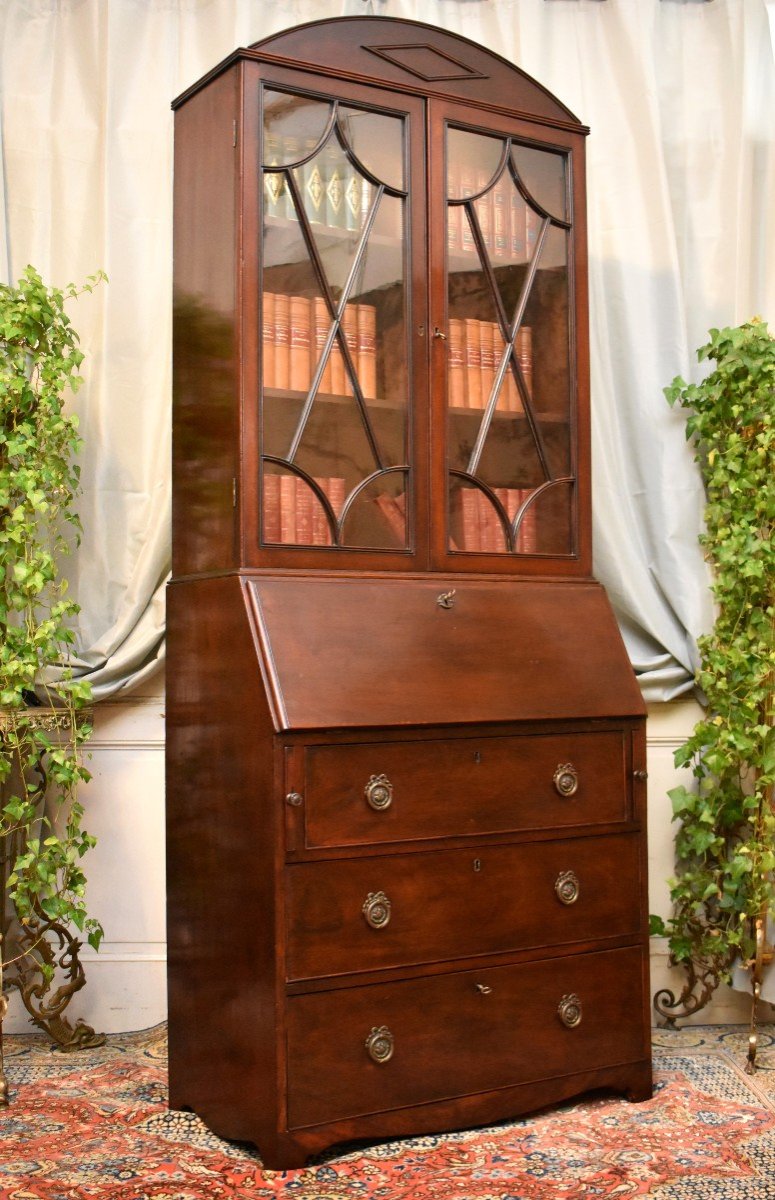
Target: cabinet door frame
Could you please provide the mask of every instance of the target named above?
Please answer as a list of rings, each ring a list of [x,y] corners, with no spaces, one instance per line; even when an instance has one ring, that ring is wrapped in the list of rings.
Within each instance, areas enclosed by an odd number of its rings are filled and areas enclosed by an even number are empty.
[[[425,568],[428,562],[427,493],[428,424],[427,248],[425,164],[425,101],[397,90],[329,78],[311,71],[246,61],[244,68],[242,97],[240,186],[243,217],[240,235],[242,268],[237,277],[240,351],[240,495],[241,563],[246,567],[319,568],[352,570],[409,571]],[[404,118],[408,142],[405,157],[407,172],[407,244],[404,251],[408,361],[407,368],[407,442],[411,500],[407,505],[408,549],[297,546],[262,542],[260,501],[262,449],[261,324],[263,188],[262,183],[262,97],[264,88],[295,92],[328,101],[337,100]]]
[[[430,330],[439,332],[431,340],[431,570],[508,574],[527,576],[591,577],[591,514],[588,320],[584,135],[481,109],[461,103],[429,99],[429,278]],[[446,214],[447,177],[446,132],[450,125],[483,135],[507,135],[537,149],[545,149],[566,154],[571,226],[568,261],[569,324],[568,329],[570,412],[569,440],[575,496],[571,554],[517,554],[456,551],[449,549],[448,460],[448,414],[447,409],[449,352],[448,257]]]

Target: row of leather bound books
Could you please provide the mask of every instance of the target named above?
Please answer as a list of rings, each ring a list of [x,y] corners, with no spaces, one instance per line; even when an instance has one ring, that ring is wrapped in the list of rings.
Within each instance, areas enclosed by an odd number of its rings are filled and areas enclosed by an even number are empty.
[[[462,512],[462,536],[458,543],[459,548],[467,551],[490,552],[504,552],[506,548],[504,532],[499,516],[487,496],[478,490],[467,488],[461,492]],[[519,527],[516,546],[517,552],[528,554],[537,552],[536,512],[533,506],[526,510]],[[494,488],[495,493],[512,521],[520,506],[531,493],[530,489]]]
[[[325,511],[310,487],[300,477],[288,474],[265,474],[263,482],[264,513],[263,526],[265,541],[276,543],[311,545],[330,545],[332,541],[330,527]],[[316,482],[328,498],[335,513],[340,514],[345,498],[345,480],[341,477],[316,478]]]
[[[449,322],[448,391],[449,406],[457,408],[483,409],[487,403],[504,348],[504,340],[496,322],[452,318]],[[515,343],[516,353],[528,394],[532,394],[533,370],[532,331],[530,327],[523,327],[518,331]],[[524,406],[510,365],[504,375],[497,407],[498,412],[523,412]]]
[[[309,222],[334,229],[359,230],[371,203],[373,187],[342,154],[333,139],[323,151],[293,171]],[[284,172],[264,171],[264,193],[265,215],[294,220],[297,216]],[[265,140],[267,168],[299,160],[315,148],[316,139],[267,134]]]
[[[308,392],[332,325],[330,313],[323,298],[264,292],[263,297],[262,343],[263,347],[263,379],[265,388]],[[376,398],[376,308],[372,305],[352,303],[346,306],[341,326],[363,396],[368,399]],[[353,395],[353,388],[342,351],[335,340],[320,380],[318,392],[337,395]]]
[[[324,509],[312,490],[302,478],[288,474],[265,474],[263,482],[263,501],[264,507],[263,526],[265,542],[298,545],[324,546],[332,544],[331,529]],[[405,497],[401,494],[397,496],[380,495],[373,498],[373,502],[380,514],[386,534],[385,542],[390,545],[404,546],[406,536]],[[339,477],[322,477],[315,480],[328,499],[337,518],[341,515],[346,496],[345,478]]]
[[[474,202],[483,241],[491,259],[515,262],[528,262],[532,256],[542,221],[541,216],[525,202],[510,177],[504,174],[496,185]],[[448,249],[451,254],[475,254],[476,246],[473,231],[463,205],[448,205]],[[474,195],[487,185],[489,177],[488,173],[477,173],[475,168],[464,165],[450,168],[450,195],[463,199]]]

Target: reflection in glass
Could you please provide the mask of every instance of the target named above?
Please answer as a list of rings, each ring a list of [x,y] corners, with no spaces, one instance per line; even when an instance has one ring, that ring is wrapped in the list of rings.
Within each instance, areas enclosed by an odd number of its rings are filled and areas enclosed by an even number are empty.
[[[570,430],[572,388],[569,315],[568,228],[566,220],[564,155],[449,127],[447,144],[448,348],[448,424],[450,549],[485,553],[572,554],[572,488],[563,483],[573,473]],[[518,173],[517,162],[524,167],[525,179]]]
[[[511,150],[512,160],[517,173],[529,195],[551,216],[563,221],[567,220],[567,204],[565,162],[564,155],[513,142]]]
[[[408,450],[407,330],[405,272],[404,120],[395,117],[267,90],[265,141],[280,137],[283,149],[264,164],[262,330],[263,541],[302,545],[336,545],[391,549],[407,547],[406,499]],[[277,493],[285,523],[268,525]],[[312,533],[310,510],[318,520]]]

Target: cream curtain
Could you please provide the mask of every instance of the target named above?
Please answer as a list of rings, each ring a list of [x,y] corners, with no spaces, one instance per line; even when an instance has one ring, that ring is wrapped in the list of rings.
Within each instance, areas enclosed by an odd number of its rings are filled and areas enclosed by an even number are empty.
[[[86,356],[86,384],[73,400],[85,439],[81,511],[86,533],[71,574],[82,611],[78,657],[99,698],[141,681],[163,658],[164,590],[169,558],[169,504],[172,119],[170,100],[231,51],[294,24],[330,16],[372,14],[421,20],[457,31],[498,51],[554,91],[593,131],[588,143],[596,571],[609,590],[647,698],[667,699],[691,688],[695,636],[711,623],[708,583],[697,540],[703,492],[684,441],[682,416],[669,411],[661,391],[676,373],[697,377],[694,353],[710,326],[737,322],[757,313],[775,322],[775,8],[770,0],[288,0],[5,0],[0,11],[2,186],[0,265],[14,280],[29,261],[59,285],[104,268],[111,281],[72,307]]]

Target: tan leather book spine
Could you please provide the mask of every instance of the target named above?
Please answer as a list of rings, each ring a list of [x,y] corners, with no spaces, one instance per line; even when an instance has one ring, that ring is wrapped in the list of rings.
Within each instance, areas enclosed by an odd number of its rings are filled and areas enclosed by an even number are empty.
[[[532,400],[533,392],[533,332],[531,327],[527,326],[519,328],[515,342],[518,360],[528,395]],[[520,401],[520,410],[524,407]]]
[[[312,358],[312,373],[316,370],[322,354],[331,324],[331,320],[325,300],[321,297],[315,297],[313,304],[314,346]],[[331,373],[331,356],[329,356],[322,374],[318,389],[319,393],[331,394],[332,390]]]
[[[359,372],[358,343],[358,324],[357,307],[353,304],[348,304],[345,309],[342,325],[346,343],[354,370]],[[345,383],[344,394],[353,396],[354,392],[350,370],[345,361],[344,366]],[[358,382],[362,383],[359,375]]]
[[[465,372],[466,368],[464,349],[464,328],[462,320],[450,317],[448,331],[448,403],[451,408],[462,408],[466,406]]]
[[[265,473],[263,477],[263,541],[269,543],[278,543],[281,539],[280,512],[280,475]]]
[[[275,387],[280,390],[288,390],[290,386],[290,296],[283,294],[275,294],[274,308],[275,376]]]
[[[481,542],[479,512],[479,492],[471,488],[465,487],[462,491],[463,533],[463,550],[471,552],[475,552],[481,550]]]
[[[292,475],[280,475],[280,541],[284,544],[295,544],[296,540],[296,478]]]
[[[303,479],[295,477],[295,543],[306,546],[313,544],[313,494]]]
[[[312,545],[332,545],[332,537],[327,515],[318,497],[313,497],[312,506]],[[328,497],[329,485],[329,480],[325,478],[317,478],[316,482]]]
[[[345,394],[345,365],[339,342],[339,337],[337,336],[334,341],[329,359],[331,375],[331,392],[336,395],[340,396]]]
[[[495,353],[494,340],[495,324],[491,322],[482,322],[480,328],[480,353],[482,408],[486,407],[489,400],[495,376]]]
[[[377,395],[377,361],[376,338],[376,308],[372,305],[361,304],[356,306],[357,312],[357,356],[359,377],[363,394],[366,399],[375,399]]]
[[[290,390],[295,391],[307,392],[310,384],[311,303],[308,298],[294,295],[290,297]]]
[[[482,409],[481,350],[481,323],[475,319],[467,318],[464,322],[464,340],[466,395],[466,407],[477,409]]]
[[[264,388],[271,389],[276,387],[275,342],[275,295],[270,292],[263,292],[262,299],[262,375]]]

